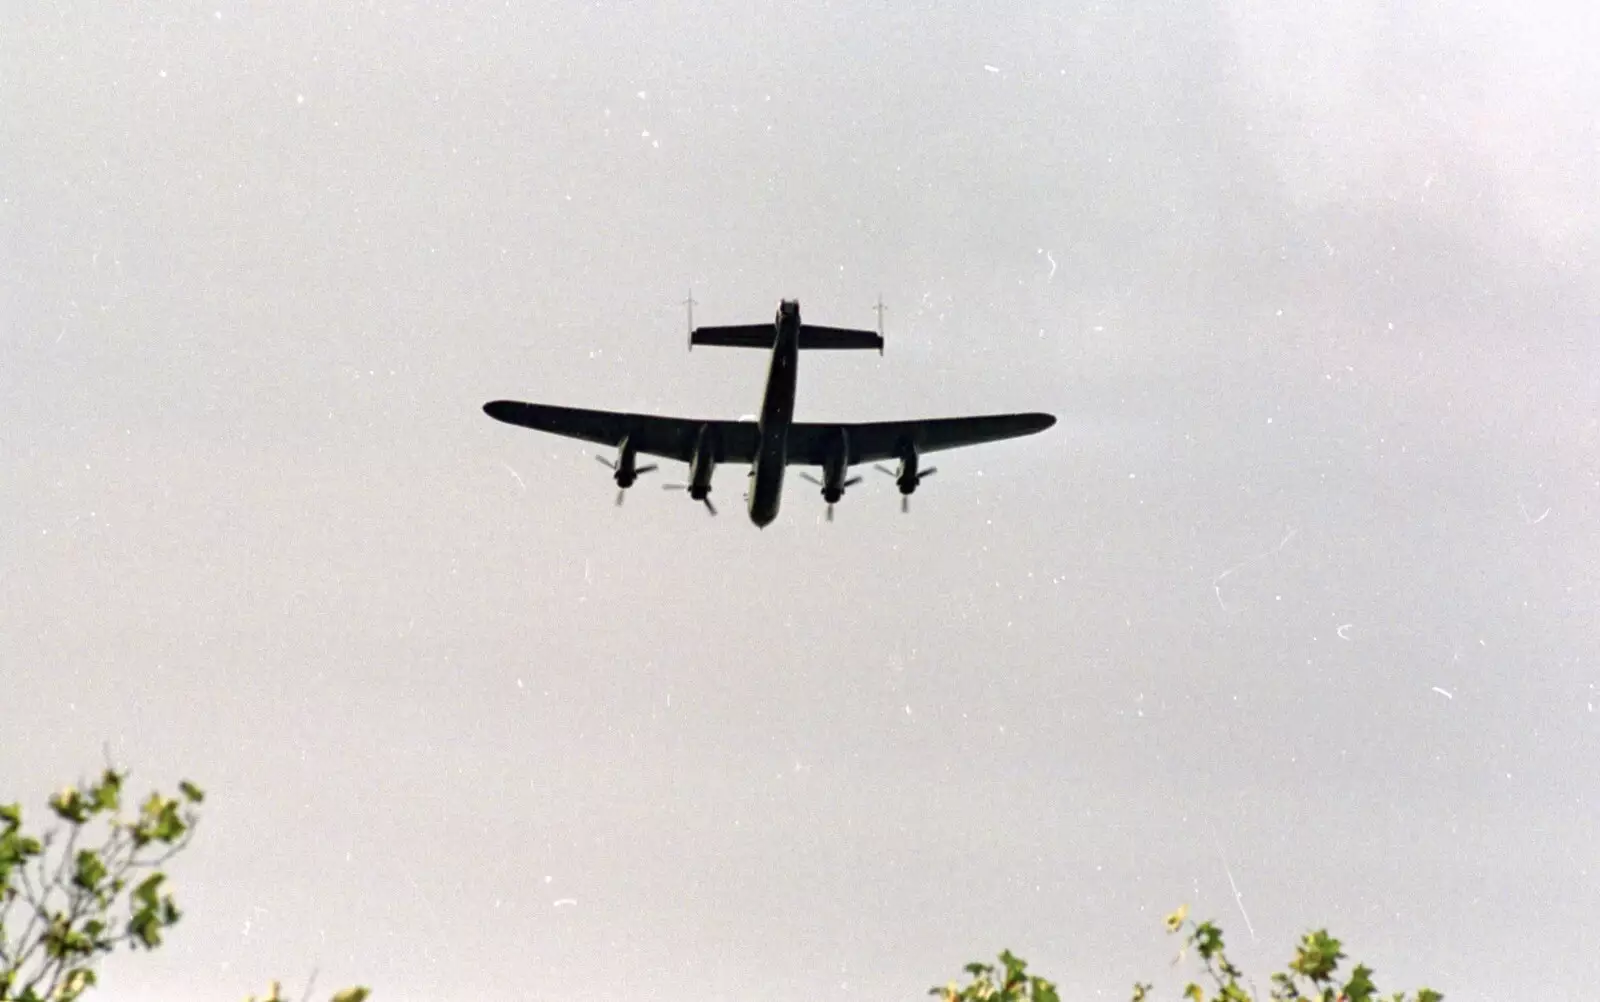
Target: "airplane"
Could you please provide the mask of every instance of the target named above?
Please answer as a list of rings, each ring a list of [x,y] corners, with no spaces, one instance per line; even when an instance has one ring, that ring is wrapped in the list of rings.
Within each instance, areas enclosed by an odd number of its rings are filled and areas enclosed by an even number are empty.
[[[689,345],[770,348],[772,360],[758,420],[707,420],[594,410],[507,400],[490,401],[482,408],[490,417],[506,423],[614,447],[617,459],[596,458],[614,472],[618,505],[639,475],[656,469],[655,465],[638,466],[637,457],[643,454],[687,463],[690,471],[687,485],[665,485],[667,489],[682,489],[714,515],[718,512],[710,498],[712,476],[718,463],[748,464],[748,518],[763,529],[779,514],[786,466],[820,466],[823,476],[818,482],[831,522],[834,505],[862,478],[849,476],[850,466],[896,459],[896,468],[876,467],[894,478],[906,512],[910,494],[936,469],[920,467],[920,457],[928,453],[1030,435],[1051,427],[1057,419],[1046,412],[858,423],[793,422],[799,351],[813,349],[878,349],[882,354],[881,307],[879,332],[802,324],[798,300],[781,300],[773,324],[694,327],[690,297]]]

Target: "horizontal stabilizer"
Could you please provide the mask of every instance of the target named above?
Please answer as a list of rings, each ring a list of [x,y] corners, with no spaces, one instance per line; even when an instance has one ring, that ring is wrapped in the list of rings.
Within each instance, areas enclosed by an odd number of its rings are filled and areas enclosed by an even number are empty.
[[[776,330],[774,323],[765,324],[725,326],[704,326],[693,329],[690,338],[690,346],[700,345],[770,349],[774,346]]]
[[[814,326],[806,324],[801,327],[798,342],[799,349],[870,349],[882,351],[884,342],[882,336],[874,331]]]

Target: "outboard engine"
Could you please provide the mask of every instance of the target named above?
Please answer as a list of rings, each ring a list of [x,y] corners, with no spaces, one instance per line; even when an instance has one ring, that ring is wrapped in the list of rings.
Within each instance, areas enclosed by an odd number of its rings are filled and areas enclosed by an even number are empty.
[[[596,456],[597,461],[613,470],[613,477],[619,488],[615,504],[619,506],[623,503],[626,489],[632,486],[638,476],[657,469],[657,464],[651,464],[641,467],[637,466],[637,451],[626,435],[619,444],[616,461],[609,460],[602,456]]]

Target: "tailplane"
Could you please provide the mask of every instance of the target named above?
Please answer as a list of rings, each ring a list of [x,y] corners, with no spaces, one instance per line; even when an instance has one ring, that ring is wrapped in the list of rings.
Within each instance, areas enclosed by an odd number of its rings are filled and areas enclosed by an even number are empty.
[[[698,345],[709,346],[753,348],[771,350],[777,342],[777,323],[695,327],[693,320],[693,307],[696,303],[691,293],[685,303],[688,308],[688,344],[690,349]],[[876,309],[879,314],[879,331],[800,324],[796,346],[803,350],[877,350],[881,355],[885,349],[882,328],[883,306],[880,299]],[[798,312],[798,304],[786,301],[783,306]]]
[[[722,326],[704,326],[692,329],[690,337],[690,348],[697,345],[772,349],[777,331],[772,323],[766,324]]]
[[[882,354],[884,342],[880,333],[868,330],[822,327],[806,324],[801,327],[798,342],[799,349],[854,350],[876,349]]]
[[[712,346],[772,349],[777,332],[771,323],[758,325],[704,326],[692,329],[689,340],[690,346]],[[883,350],[883,337],[875,331],[814,326],[806,324],[801,326],[797,347],[804,350]]]

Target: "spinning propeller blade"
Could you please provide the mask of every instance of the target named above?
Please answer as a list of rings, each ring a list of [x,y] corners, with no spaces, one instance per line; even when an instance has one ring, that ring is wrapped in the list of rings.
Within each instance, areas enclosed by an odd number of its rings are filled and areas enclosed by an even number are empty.
[[[827,486],[824,481],[818,478],[807,471],[802,471],[800,475],[804,479],[826,490]],[[862,477],[858,475],[847,479],[840,485],[841,489],[848,488],[861,482]],[[828,502],[826,509],[826,520],[831,523],[834,519],[834,512],[835,502]]]
[[[916,479],[919,483],[923,478],[936,474],[938,471],[937,467],[930,467],[919,472]],[[874,469],[886,475],[893,477],[898,478],[898,473],[880,464],[874,464]]]

